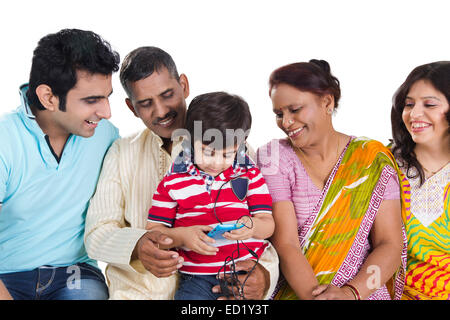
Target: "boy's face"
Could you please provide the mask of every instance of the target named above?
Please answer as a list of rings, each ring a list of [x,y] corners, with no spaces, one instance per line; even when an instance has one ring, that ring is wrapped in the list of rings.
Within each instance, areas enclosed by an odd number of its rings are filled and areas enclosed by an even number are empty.
[[[203,144],[200,140],[194,141],[194,160],[196,165],[203,171],[214,177],[218,175],[222,172],[227,169],[232,165],[236,155],[238,147],[237,145],[228,147],[224,149],[220,150],[214,148],[208,145]]]

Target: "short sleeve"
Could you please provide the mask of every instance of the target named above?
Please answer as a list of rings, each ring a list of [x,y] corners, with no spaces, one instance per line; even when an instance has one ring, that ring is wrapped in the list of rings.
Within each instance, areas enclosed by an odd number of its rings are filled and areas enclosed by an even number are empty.
[[[177,203],[170,195],[165,185],[166,179],[164,178],[159,184],[156,191],[153,196],[152,201],[152,205],[149,210],[148,217],[148,222],[160,223],[170,227],[174,225],[176,214],[177,207]]]
[[[273,142],[278,140],[273,140],[272,142],[258,149],[257,154],[257,164],[264,178],[269,190],[273,202],[284,201],[292,201],[292,194],[291,181],[289,175],[293,174],[288,161],[286,157],[283,157],[283,150],[281,145]]]
[[[267,186],[265,180],[263,176],[258,168],[254,168],[251,170],[253,173],[250,180],[248,189],[247,198],[249,209],[252,215],[260,213],[272,213],[272,200]]]
[[[400,199],[400,188],[399,183],[398,176],[396,173],[392,174],[387,183],[384,195],[383,200],[395,200]]]

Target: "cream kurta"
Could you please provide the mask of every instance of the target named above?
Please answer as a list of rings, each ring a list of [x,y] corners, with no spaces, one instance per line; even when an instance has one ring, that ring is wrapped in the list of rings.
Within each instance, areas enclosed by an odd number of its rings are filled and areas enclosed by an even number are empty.
[[[163,141],[150,130],[146,129],[129,137],[116,140],[107,153],[105,158],[95,194],[91,200],[86,219],[85,245],[89,256],[94,259],[107,262],[106,275],[111,299],[173,299],[176,287],[177,275],[166,278],[158,278],[145,269],[139,260],[131,260],[131,256],[137,242],[146,231],[145,227],[153,193],[172,163],[172,158],[181,152],[181,141],[174,142],[172,150],[172,157],[162,148]],[[271,274],[271,285],[266,297],[270,297],[278,279],[278,257],[273,247],[269,247],[259,261]]]

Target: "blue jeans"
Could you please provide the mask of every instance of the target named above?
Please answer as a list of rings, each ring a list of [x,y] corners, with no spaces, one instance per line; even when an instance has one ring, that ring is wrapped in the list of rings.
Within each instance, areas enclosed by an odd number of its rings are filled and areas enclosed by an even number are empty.
[[[109,296],[105,280],[101,270],[86,263],[80,263],[66,267],[61,267],[43,266],[30,271],[4,274],[0,274],[0,280],[2,280],[12,297],[16,300],[106,300]]]
[[[212,287],[219,284],[219,280],[216,279],[216,275],[195,275],[180,273],[179,287],[175,294],[174,299],[177,300],[215,300],[224,294],[217,294],[212,292]]]

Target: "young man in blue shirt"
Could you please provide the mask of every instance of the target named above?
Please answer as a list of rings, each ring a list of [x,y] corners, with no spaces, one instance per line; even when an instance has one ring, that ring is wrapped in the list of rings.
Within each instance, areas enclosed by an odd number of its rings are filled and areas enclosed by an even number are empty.
[[[119,70],[119,55],[98,35],[92,32],[74,29],[65,29],[56,33],[47,35],[40,40],[34,52],[29,83],[20,87],[21,105],[16,111],[0,116],[0,279],[14,299],[108,299],[108,291],[104,278],[95,261],[89,258],[86,252],[83,239],[86,213],[89,200],[94,192],[105,153],[114,140],[119,137],[117,129],[107,120],[111,115],[108,97],[112,94],[112,73]]]

